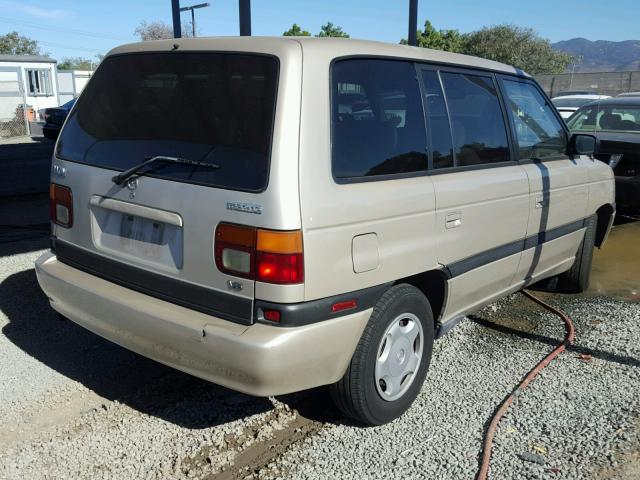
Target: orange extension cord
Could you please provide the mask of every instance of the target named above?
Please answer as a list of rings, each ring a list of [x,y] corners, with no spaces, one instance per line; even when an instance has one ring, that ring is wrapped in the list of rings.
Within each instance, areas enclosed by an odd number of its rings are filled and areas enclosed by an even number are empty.
[[[499,408],[495,413],[487,430],[482,448],[482,458],[476,480],[487,480],[490,464],[493,442],[498,424],[515,399],[517,393],[525,389],[546,366],[561,353],[573,342],[575,335],[575,330],[572,322],[569,316],[560,310],[546,303],[527,291],[522,291],[522,294],[541,306],[546,309],[559,316],[565,323],[565,336],[564,341],[560,344],[534,367],[523,379],[517,387],[503,402]]]

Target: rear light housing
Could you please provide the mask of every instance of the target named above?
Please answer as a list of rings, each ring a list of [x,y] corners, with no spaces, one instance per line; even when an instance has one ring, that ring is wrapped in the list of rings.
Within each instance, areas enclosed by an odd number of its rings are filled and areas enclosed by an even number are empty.
[[[304,282],[304,262],[302,240],[302,234],[300,230],[290,231],[278,231],[262,229],[231,224],[222,223],[216,228],[214,248],[216,266],[221,271],[229,274],[262,282],[276,284],[297,284]]]
[[[73,224],[73,197],[71,188],[53,183],[50,186],[50,218],[53,223],[65,228],[70,228]]]

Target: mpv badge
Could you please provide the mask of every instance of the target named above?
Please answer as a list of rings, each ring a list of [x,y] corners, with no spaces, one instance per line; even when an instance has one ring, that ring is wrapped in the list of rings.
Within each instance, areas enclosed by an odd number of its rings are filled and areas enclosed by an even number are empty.
[[[262,214],[262,206],[260,205],[250,203],[238,202],[227,202],[225,207],[229,210],[239,211],[247,213],[258,214],[258,215]]]
[[[135,197],[135,191],[138,185],[138,179],[136,178],[132,178],[127,181],[127,188],[128,188],[130,192],[129,194],[129,198],[132,199]]]
[[[66,176],[66,168],[59,165],[53,165],[52,170],[53,176],[59,178],[65,178]]]

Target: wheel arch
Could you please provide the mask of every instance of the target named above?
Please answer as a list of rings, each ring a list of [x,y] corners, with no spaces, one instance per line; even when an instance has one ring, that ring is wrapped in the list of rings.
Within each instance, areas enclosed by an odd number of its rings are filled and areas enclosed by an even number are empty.
[[[437,324],[440,319],[444,309],[448,292],[447,278],[444,272],[436,269],[427,271],[397,280],[394,284],[406,283],[412,285],[423,293],[427,298],[431,306],[434,322]]]
[[[595,238],[594,242],[595,246],[599,248],[603,245],[606,240],[608,234],[610,221],[611,221],[611,215],[615,212],[615,208],[610,204],[604,204],[597,209],[596,214],[597,215],[596,226]]]

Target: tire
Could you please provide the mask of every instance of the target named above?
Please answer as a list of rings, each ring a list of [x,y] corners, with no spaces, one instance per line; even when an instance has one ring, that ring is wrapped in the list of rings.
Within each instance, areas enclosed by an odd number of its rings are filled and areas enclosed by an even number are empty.
[[[589,286],[589,282],[592,264],[596,229],[596,214],[586,219],[586,230],[582,241],[576,254],[576,259],[571,269],[563,273],[558,276],[558,290],[567,293],[583,293]]]
[[[347,416],[365,425],[380,425],[391,421],[401,416],[411,405],[420,391],[427,373],[431,359],[434,336],[434,324],[432,310],[426,297],[416,288],[407,284],[401,284],[392,287],[386,291],[376,305],[357,346],[347,370],[342,379],[330,387],[332,398],[337,407]],[[417,337],[412,341],[414,329],[417,329]],[[413,373],[405,373],[413,368]],[[389,375],[382,375],[385,370]]]

